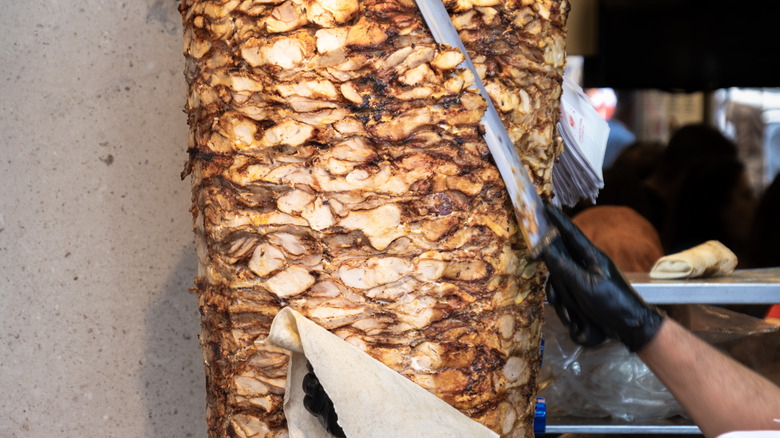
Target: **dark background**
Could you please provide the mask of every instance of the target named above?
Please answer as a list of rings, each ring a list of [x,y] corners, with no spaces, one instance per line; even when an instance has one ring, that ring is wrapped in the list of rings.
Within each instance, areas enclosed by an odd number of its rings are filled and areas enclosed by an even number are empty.
[[[780,2],[775,1],[673,0],[601,0],[598,5],[598,55],[585,58],[584,73],[584,87],[610,87],[618,89],[644,89],[649,88],[684,91],[707,91],[730,87],[780,87]]]

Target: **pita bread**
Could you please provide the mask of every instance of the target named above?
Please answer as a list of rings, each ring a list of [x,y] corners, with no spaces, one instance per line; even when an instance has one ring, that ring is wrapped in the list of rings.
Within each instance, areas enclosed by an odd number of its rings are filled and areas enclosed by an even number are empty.
[[[321,384],[332,400],[339,418],[338,422],[348,438],[404,438],[415,437],[444,438],[498,438],[497,434],[473,420],[429,392],[290,308],[283,308],[272,322],[268,339],[272,344],[291,351],[284,407],[290,438],[333,438],[303,406],[302,380],[307,372],[306,361],[310,362]]]

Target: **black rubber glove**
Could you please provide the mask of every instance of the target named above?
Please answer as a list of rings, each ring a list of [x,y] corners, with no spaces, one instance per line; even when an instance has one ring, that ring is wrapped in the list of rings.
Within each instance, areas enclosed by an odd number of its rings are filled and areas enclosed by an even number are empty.
[[[549,218],[560,234],[542,255],[550,273],[547,288],[548,302],[553,305],[560,319],[568,326],[571,338],[580,345],[595,346],[610,338],[619,340],[633,352],[638,351],[654,337],[660,328],[664,317],[658,309],[645,303],[629,284],[612,260],[594,246],[580,230],[555,207],[546,202],[545,207]]]
[[[332,402],[314,373],[311,364],[307,362],[308,373],[304,377],[302,384],[303,389],[306,394],[303,401],[305,409],[313,415],[317,417],[319,422],[327,432],[336,437],[341,438],[346,438],[342,429],[337,422],[338,417],[336,413]]]

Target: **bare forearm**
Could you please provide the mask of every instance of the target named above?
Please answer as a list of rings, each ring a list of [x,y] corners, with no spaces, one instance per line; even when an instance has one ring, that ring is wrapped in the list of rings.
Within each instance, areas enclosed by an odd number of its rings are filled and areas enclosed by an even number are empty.
[[[721,353],[667,317],[655,338],[638,352],[639,356],[667,387],[690,415],[706,436],[712,437],[734,430],[780,430],[780,425],[774,419],[780,419],[780,387]]]

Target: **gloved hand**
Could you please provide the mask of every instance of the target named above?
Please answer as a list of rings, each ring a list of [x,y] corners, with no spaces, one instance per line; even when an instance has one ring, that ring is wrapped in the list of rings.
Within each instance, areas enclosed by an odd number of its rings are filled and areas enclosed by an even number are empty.
[[[610,338],[619,340],[633,352],[638,351],[652,339],[660,328],[664,317],[658,309],[645,303],[629,284],[612,260],[594,246],[580,230],[559,210],[548,203],[544,203],[550,222],[559,230],[559,236],[542,254],[550,274],[547,286],[548,301],[555,309],[559,317],[569,329],[571,339],[583,346],[595,346]]]
[[[302,384],[305,394],[303,402],[306,410],[318,418],[319,423],[332,435],[339,438],[346,438],[342,429],[337,422],[338,417],[336,413],[332,402],[314,373],[311,364],[307,362],[308,373],[304,377]]]

